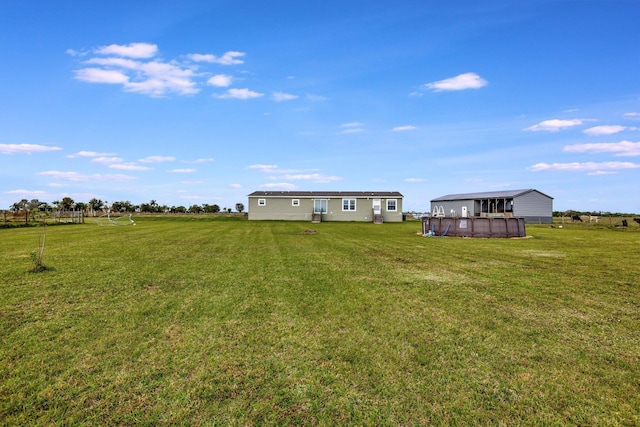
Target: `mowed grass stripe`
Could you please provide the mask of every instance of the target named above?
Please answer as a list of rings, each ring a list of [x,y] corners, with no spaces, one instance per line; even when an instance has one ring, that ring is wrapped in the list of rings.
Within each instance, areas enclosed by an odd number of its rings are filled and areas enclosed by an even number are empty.
[[[7,425],[85,424],[283,425],[514,424],[632,424],[638,421],[640,344],[637,334],[639,298],[638,233],[584,228],[562,230],[530,226],[528,239],[455,239],[418,237],[419,223],[390,224],[262,222],[195,216],[191,217],[140,217],[135,227],[99,227],[91,224],[49,227],[44,261],[52,270],[37,274],[29,273],[29,251],[38,246],[36,229],[1,230],[2,279],[0,374],[0,421]]]

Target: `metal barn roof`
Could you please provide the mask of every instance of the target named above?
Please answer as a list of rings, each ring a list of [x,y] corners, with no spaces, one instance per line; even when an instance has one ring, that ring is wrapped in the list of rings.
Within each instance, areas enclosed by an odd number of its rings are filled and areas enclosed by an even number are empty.
[[[553,200],[553,198],[535,189],[521,189],[519,190],[508,190],[489,192],[482,192],[458,194],[452,194],[439,197],[430,201],[435,202],[461,200],[481,199],[502,198],[512,198],[520,196],[530,192],[536,192]]]

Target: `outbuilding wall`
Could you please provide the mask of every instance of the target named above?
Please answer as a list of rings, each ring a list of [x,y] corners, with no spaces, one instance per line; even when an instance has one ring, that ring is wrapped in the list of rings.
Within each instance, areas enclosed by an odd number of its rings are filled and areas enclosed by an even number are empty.
[[[525,221],[531,223],[535,222],[546,223],[552,223],[552,199],[536,191],[533,191],[514,198],[514,216],[525,217]]]

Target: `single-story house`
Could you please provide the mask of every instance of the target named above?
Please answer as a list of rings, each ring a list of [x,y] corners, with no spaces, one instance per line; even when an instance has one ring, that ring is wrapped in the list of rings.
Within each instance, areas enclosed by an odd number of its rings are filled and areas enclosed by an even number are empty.
[[[398,192],[352,191],[256,191],[248,195],[248,220],[286,220],[319,222],[324,221],[353,221],[381,223],[386,222],[403,222],[402,207],[403,195]]]
[[[523,189],[519,190],[513,190],[459,194],[450,194],[431,200],[431,216],[450,217],[523,217],[526,222],[545,223],[552,223],[553,198],[535,189]]]

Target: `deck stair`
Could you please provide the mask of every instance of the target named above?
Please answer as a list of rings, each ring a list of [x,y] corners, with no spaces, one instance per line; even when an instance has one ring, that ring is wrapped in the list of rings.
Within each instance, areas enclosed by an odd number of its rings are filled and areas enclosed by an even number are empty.
[[[383,215],[381,214],[374,214],[373,217],[373,223],[376,224],[383,224],[384,220],[383,219]]]
[[[322,222],[322,214],[320,213],[313,213],[312,216],[312,223],[318,223]]]

